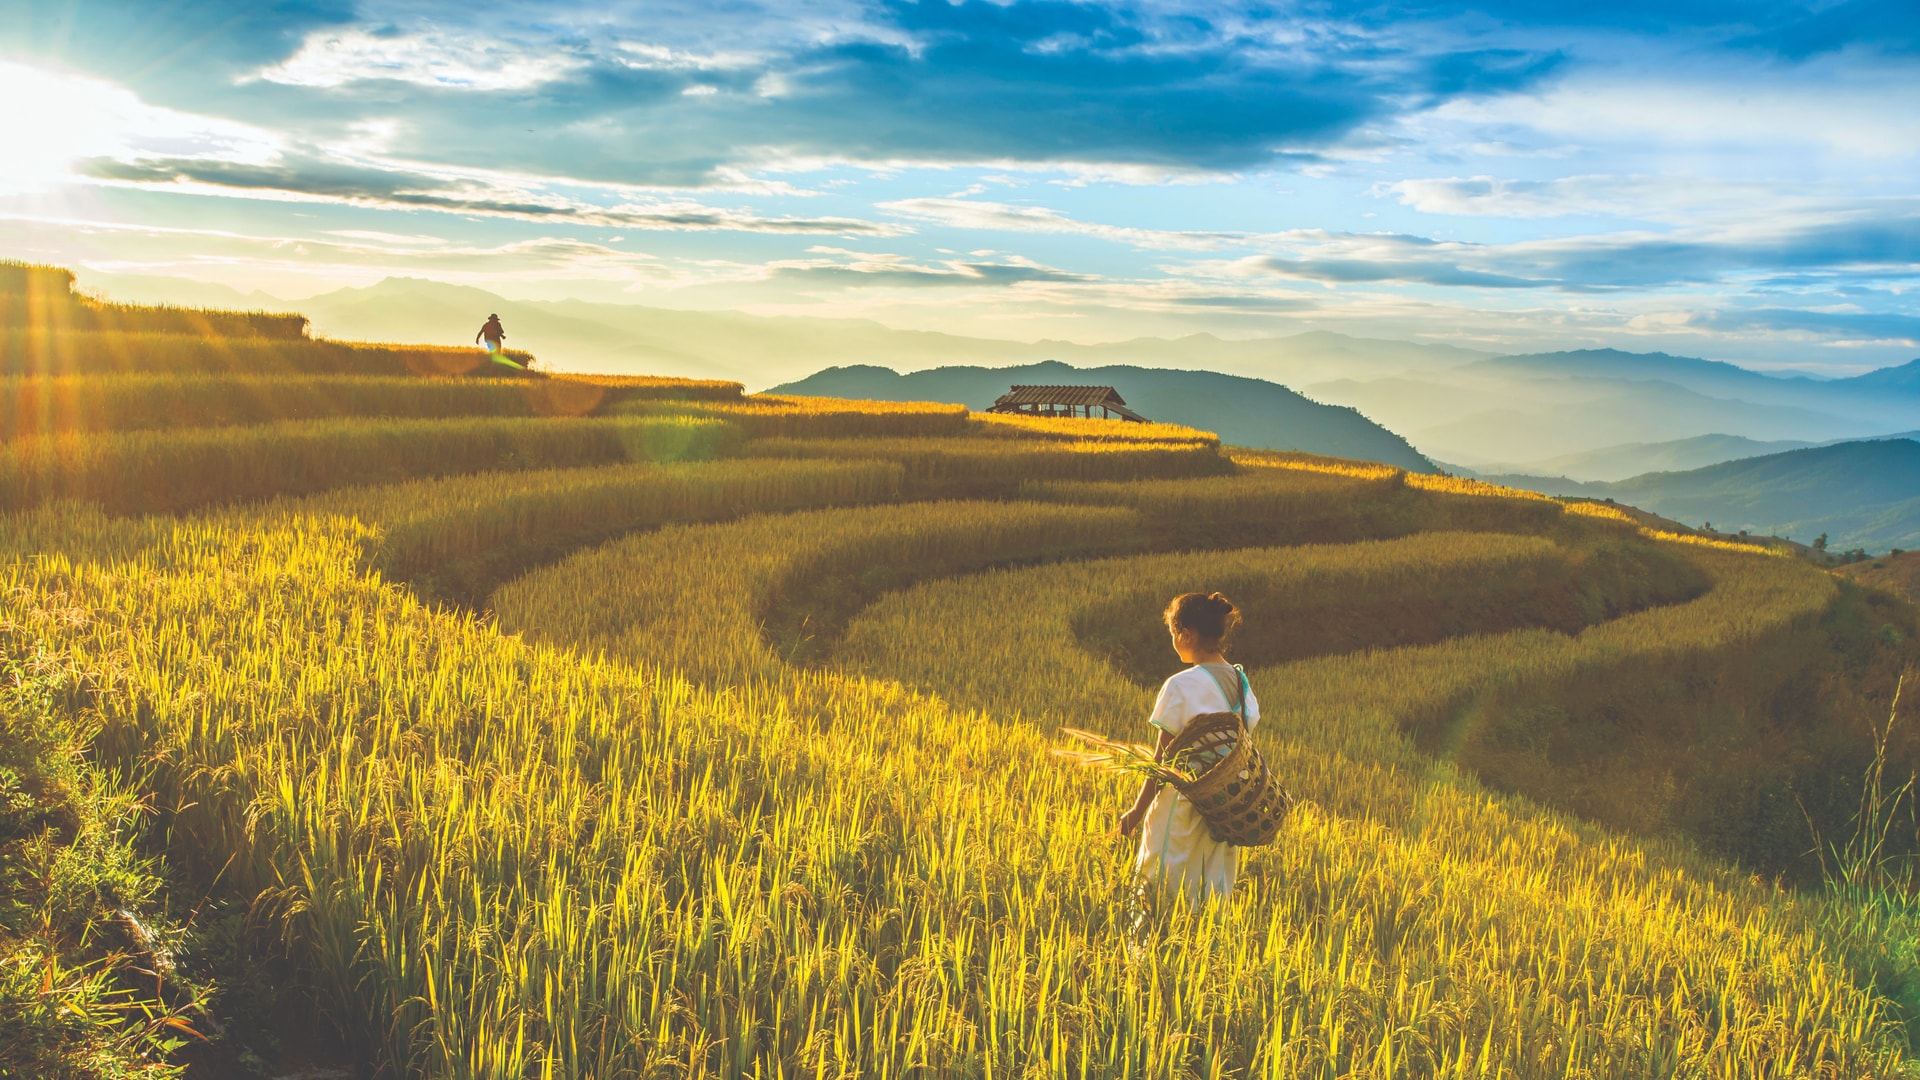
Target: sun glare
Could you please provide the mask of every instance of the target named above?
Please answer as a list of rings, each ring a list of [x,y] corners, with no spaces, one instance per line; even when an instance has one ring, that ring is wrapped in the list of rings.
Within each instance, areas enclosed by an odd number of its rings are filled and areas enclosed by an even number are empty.
[[[0,194],[20,194],[43,191],[70,177],[77,161],[113,153],[124,146],[125,118],[141,104],[130,92],[101,81],[0,61],[0,99],[18,104],[0,111],[0,143],[9,149],[0,158]]]
[[[270,134],[242,124],[151,106],[125,88],[106,81],[0,59],[0,100],[11,104],[0,112],[0,144],[8,148],[0,158],[0,196],[45,192],[78,177],[80,164],[91,158],[156,155],[174,157],[215,155],[228,160],[257,160],[271,155],[278,143]]]

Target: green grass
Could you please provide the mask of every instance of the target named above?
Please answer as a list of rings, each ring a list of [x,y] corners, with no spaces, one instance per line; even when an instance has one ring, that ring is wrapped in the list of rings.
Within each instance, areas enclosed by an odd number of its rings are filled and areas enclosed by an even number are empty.
[[[77,673],[38,653],[20,651],[11,643],[0,649],[0,1076],[57,1080],[176,1076],[167,1059],[194,1035],[196,991],[188,984],[155,976],[156,956],[177,933],[158,913],[154,901],[161,884],[154,861],[138,853],[133,842],[144,826],[142,792],[124,776],[88,764],[95,727],[71,705],[83,699]]]

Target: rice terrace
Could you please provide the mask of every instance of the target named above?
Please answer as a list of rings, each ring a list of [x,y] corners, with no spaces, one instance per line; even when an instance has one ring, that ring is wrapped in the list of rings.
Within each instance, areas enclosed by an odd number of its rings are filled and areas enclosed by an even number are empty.
[[[1161,424],[998,416],[942,407],[742,394],[738,383],[449,371],[455,350],[331,344],[223,314],[151,330],[169,311],[72,301],[59,270],[6,267],[4,618],[7,1064],[57,1075],[142,1075],[303,1053],[371,1074],[445,1076],[1903,1076],[1920,1002],[1909,866],[1913,726],[1891,698],[1918,631],[1913,608],[1766,543],[1710,535],[1613,508],[1347,460],[1223,447],[1211,433]],[[1130,848],[1111,828],[1123,783],[1076,760],[1062,727],[1133,740],[1170,665],[1157,605],[1192,584],[1228,591],[1255,618],[1234,651],[1267,701],[1257,744],[1298,801],[1272,845],[1246,848],[1231,901],[1136,928]]]

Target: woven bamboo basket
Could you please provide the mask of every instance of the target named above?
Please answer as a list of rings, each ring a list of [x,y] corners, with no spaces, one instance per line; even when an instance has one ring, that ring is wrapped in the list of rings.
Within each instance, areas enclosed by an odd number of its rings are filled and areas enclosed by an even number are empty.
[[[1174,785],[1202,816],[1215,840],[1243,847],[1263,846],[1272,842],[1295,800],[1276,780],[1253,743],[1240,716],[1232,711],[1196,715],[1168,747],[1164,759],[1170,761],[1185,750],[1190,758],[1211,754],[1221,756],[1192,782]]]

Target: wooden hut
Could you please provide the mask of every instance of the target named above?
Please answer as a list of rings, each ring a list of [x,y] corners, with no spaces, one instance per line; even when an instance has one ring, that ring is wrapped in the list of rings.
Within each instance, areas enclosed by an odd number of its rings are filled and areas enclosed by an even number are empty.
[[[1094,417],[1097,409],[1101,418],[1145,423],[1147,419],[1129,408],[1114,388],[1105,386],[1065,385],[1016,385],[997,399],[987,412],[1050,417]]]

